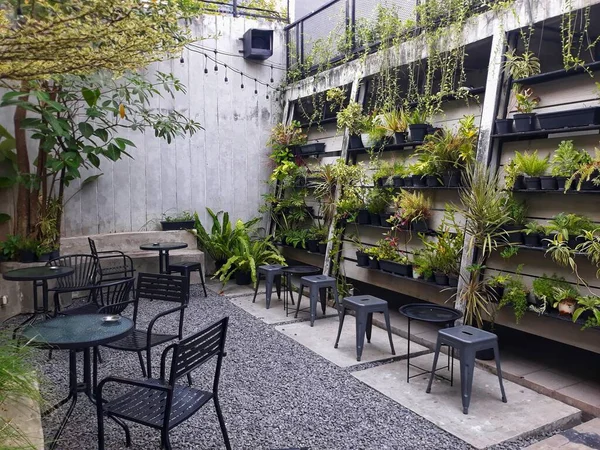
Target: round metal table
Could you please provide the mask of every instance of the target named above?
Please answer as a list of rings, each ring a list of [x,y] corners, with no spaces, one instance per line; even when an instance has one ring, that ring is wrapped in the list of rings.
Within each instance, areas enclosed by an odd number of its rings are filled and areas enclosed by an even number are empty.
[[[289,313],[289,301],[291,301],[291,304],[294,305],[293,293],[292,288],[291,279],[293,275],[304,276],[314,275],[321,274],[323,270],[319,267],[307,265],[299,265],[295,266],[291,266],[283,267],[282,270],[283,277],[285,281],[284,300],[284,307],[287,317]],[[289,300],[288,299],[288,292],[289,294]]]
[[[71,400],[69,408],[58,429],[49,449],[54,449],[58,445],[60,437],[75,407],[79,392],[84,392],[90,400],[94,403],[94,391],[97,384],[97,363],[98,357],[97,346],[118,340],[133,332],[134,324],[132,320],[122,317],[117,322],[103,322],[104,314],[89,314],[85,315],[62,316],[24,327],[20,334],[25,339],[42,348],[69,350],[69,393],[67,397],[42,413],[43,417]],[[77,369],[77,354],[78,350],[83,350],[83,382],[79,384]],[[90,361],[90,351],[94,348],[93,367]],[[119,425],[124,426],[118,421]]]
[[[140,250],[151,251],[159,251],[159,271],[161,274],[167,272],[169,267],[169,251],[174,250],[186,248],[188,247],[188,243],[178,242],[168,242],[164,243],[154,243],[144,244],[140,246]]]
[[[15,333],[26,324],[35,322],[40,315],[44,319],[50,317],[48,305],[48,280],[65,277],[73,274],[75,268],[62,266],[36,266],[12,270],[3,274],[3,278],[10,281],[33,281],[33,296],[34,310],[33,314],[13,330]],[[37,287],[42,286],[42,305],[38,305]]]
[[[408,323],[408,340],[407,363],[407,384],[411,378],[431,373],[431,371],[410,363],[411,325],[411,321],[413,320],[444,325],[446,328],[454,326],[455,321],[461,318],[463,314],[456,309],[444,306],[427,303],[410,303],[399,308],[400,313],[407,317]],[[453,385],[453,363],[454,353],[452,348],[448,355],[448,365],[435,370],[449,369],[451,374],[449,380],[442,376],[435,374],[439,377],[448,381]],[[418,369],[422,372],[415,375],[410,376],[410,367]]]

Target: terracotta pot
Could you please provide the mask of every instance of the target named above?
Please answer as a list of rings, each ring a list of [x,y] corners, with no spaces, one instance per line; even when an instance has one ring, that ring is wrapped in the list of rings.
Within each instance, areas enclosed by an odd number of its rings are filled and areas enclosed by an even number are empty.
[[[560,315],[571,315],[575,312],[576,301],[572,299],[566,299],[559,302],[558,306],[558,310]]]

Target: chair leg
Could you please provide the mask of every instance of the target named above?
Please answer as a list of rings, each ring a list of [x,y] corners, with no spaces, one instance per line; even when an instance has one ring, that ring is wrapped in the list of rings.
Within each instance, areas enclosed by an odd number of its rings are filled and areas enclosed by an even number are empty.
[[[339,323],[338,332],[335,344],[334,343],[334,348],[338,348],[338,345],[341,334],[342,329],[346,313],[346,309],[344,308],[343,307],[339,317]]]
[[[147,374],[147,378],[152,378],[152,374],[151,357],[151,348],[147,348],[146,353]]]
[[[192,386],[193,382],[191,375],[191,373],[188,373],[187,375],[188,385],[191,386]]]
[[[138,351],[137,354],[138,354],[139,362],[141,367],[142,373],[144,378],[147,378],[146,367],[144,362],[143,359],[141,351]]]
[[[387,309],[384,311],[384,315],[386,326],[387,331],[390,344],[391,350],[392,355],[396,355],[392,338],[391,328],[389,314],[389,313]]]
[[[98,450],[104,450],[105,448],[104,435],[104,420],[102,408],[102,404],[101,402],[97,402],[97,411],[98,433]]]
[[[314,326],[314,322],[316,318],[317,304],[319,300],[320,291],[318,288],[311,286],[310,289],[310,320],[311,326],[312,328]]]
[[[300,305],[303,294],[304,285],[301,282],[300,286],[300,290],[297,302],[297,306],[295,316],[293,317],[297,318],[299,313]],[[288,289],[290,289],[290,296],[291,294],[291,290],[289,286]]]
[[[341,310],[341,305],[339,301],[338,294],[337,286],[335,282],[332,287],[332,290],[334,298],[335,306],[337,309],[339,314]]]
[[[373,313],[369,313],[367,314],[366,331],[367,343],[370,343],[371,338],[372,326],[372,321]]]
[[[436,369],[440,350],[442,344],[439,335],[436,342],[436,345],[434,359],[432,369],[426,391],[426,393],[430,393],[431,391],[432,384]]]
[[[507,403],[507,399],[504,388],[501,367],[500,358],[498,344],[496,343],[493,348],[494,352],[494,356],[496,364],[497,374],[500,386],[502,398],[502,402]]]
[[[319,294],[321,303],[321,307],[323,315],[327,314],[326,313],[327,295],[327,288],[323,288],[319,290]]]
[[[205,298],[207,297],[207,293],[205,283],[202,267],[200,264],[199,269],[199,274]]]
[[[270,307],[271,300],[272,296],[273,284],[273,278],[271,274],[267,274],[266,277],[265,283],[266,293],[266,309],[269,309]]]
[[[225,423],[220,406],[218,399],[218,396],[215,394],[213,397],[214,402],[217,415],[222,434],[223,434],[224,442],[227,450],[231,450],[231,446],[229,440],[228,434],[226,428]]]
[[[364,340],[366,332],[366,325],[367,319],[366,315],[361,313],[360,311],[356,311],[356,343],[357,357],[357,361],[361,361],[362,353],[364,344]]]
[[[252,303],[255,303],[256,298],[259,287],[261,276],[262,275],[258,274],[258,278],[256,284],[253,298]]]
[[[281,275],[276,275],[275,278],[275,283],[277,295],[279,300],[281,300],[281,292],[282,282]]]
[[[461,370],[461,393],[463,409],[463,414],[468,414],[471,397],[473,379],[475,360],[475,355],[472,351],[463,349],[460,354]]]
[[[161,432],[161,448],[167,450],[172,450],[172,448],[169,437],[168,430],[163,429]]]

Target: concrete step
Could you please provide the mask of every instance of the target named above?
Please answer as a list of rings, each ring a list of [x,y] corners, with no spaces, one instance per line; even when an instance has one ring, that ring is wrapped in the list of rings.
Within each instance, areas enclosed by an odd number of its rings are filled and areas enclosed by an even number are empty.
[[[576,450],[600,449],[600,418],[596,418],[585,423],[579,425],[571,429],[566,430],[549,438],[527,447],[526,450],[553,450],[551,449]]]

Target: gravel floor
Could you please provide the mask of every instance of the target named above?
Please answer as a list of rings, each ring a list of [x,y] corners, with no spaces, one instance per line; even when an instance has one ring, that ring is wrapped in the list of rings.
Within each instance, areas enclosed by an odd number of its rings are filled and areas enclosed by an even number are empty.
[[[233,305],[225,298],[211,292],[206,300],[193,285],[191,304],[186,314],[185,334],[190,334],[226,315],[230,317],[227,345],[228,355],[224,361],[220,390],[221,403],[233,449],[279,449],[304,446],[313,449],[469,449],[469,445],[358,381],[350,375],[350,370],[337,367]],[[210,403],[191,419],[170,432],[174,449],[213,449],[224,448],[214,409]],[[60,449],[97,449],[97,430],[95,409],[86,397],[81,398],[61,439]],[[36,360],[42,374],[42,391],[49,402],[67,394],[67,352],[55,352],[52,360],[47,360],[47,352],[36,351]],[[104,361],[100,366],[100,379],[108,374],[140,379],[141,375],[136,353],[115,352],[105,348],[101,351]],[[160,448],[159,432],[130,423],[134,449],[147,450]],[[106,428],[108,449],[125,449],[123,431],[109,420]],[[50,440],[66,411],[64,407],[43,420],[46,438]],[[158,302],[144,302],[140,307],[143,324],[166,306]],[[210,367],[194,376],[195,385],[210,387]],[[519,449],[537,439],[499,445],[495,449]]]

